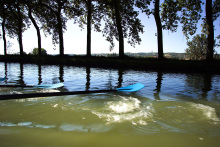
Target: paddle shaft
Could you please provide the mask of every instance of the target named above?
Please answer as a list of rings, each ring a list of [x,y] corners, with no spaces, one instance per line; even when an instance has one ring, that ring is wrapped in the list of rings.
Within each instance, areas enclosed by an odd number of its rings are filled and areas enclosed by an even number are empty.
[[[70,95],[83,94],[98,93],[112,92],[116,92],[118,90],[95,90],[93,91],[82,91],[66,92],[58,92],[42,93],[35,93],[19,94],[12,94],[4,95],[0,95],[0,100],[18,99],[29,98],[42,97],[57,96]]]
[[[0,87],[33,87],[35,86],[29,85],[0,85]]]

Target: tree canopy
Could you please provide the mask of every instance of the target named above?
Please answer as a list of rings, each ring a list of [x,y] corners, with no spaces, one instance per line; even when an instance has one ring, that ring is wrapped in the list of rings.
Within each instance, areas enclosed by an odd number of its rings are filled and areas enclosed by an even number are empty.
[[[39,48],[34,48],[32,52],[33,55],[38,55],[39,53]],[[43,48],[41,48],[40,52],[41,50],[41,55],[47,55],[47,51]]]
[[[206,14],[202,19],[202,5],[204,1],[200,0],[165,0],[161,5],[160,0],[0,0],[0,18],[2,29],[2,38],[4,42],[4,53],[7,54],[7,44],[6,35],[13,38],[17,36],[20,48],[20,55],[23,55],[23,41],[22,43],[23,32],[28,29],[31,23],[33,24],[36,30],[38,38],[38,48],[41,48],[41,37],[40,30],[43,30],[51,35],[54,44],[59,44],[59,54],[64,56],[64,41],[63,34],[66,30],[66,22],[71,19],[81,27],[87,24],[87,55],[91,57],[91,31],[93,27],[95,31],[101,32],[106,39],[106,40],[110,42],[110,50],[114,49],[116,39],[119,44],[119,56],[124,58],[124,39],[128,39],[128,44],[135,47],[136,44],[140,44],[141,40],[140,33],[143,33],[143,29],[144,27],[139,17],[140,11],[148,15],[153,14],[154,16],[157,28],[158,46],[158,58],[163,58],[163,48],[162,29],[167,30],[176,31],[179,24],[182,24],[182,30],[186,37],[195,34],[197,28],[197,24],[199,20],[203,19],[203,32],[207,34],[208,47],[206,55],[206,60],[212,60],[214,52],[214,30],[213,21],[217,20],[220,14],[220,0],[205,0],[206,10],[205,8]],[[150,9],[152,2],[155,6]],[[38,54],[41,55],[40,49]]]
[[[205,34],[200,34],[202,35],[197,34],[197,35],[193,37],[192,41],[188,41],[187,43],[188,47],[186,50],[187,56],[190,58],[188,59],[195,60],[204,60],[206,58],[207,46],[207,39]]]

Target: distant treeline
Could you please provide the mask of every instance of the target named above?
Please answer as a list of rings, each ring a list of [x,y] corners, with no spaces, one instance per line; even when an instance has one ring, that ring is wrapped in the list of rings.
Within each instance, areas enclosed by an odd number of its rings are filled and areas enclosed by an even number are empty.
[[[156,58],[158,57],[158,53],[157,52],[143,53],[139,52],[141,53],[126,53],[124,54],[130,57],[143,58],[147,57],[145,58]],[[172,53],[164,53],[164,57],[170,59],[186,60],[189,60],[189,56],[188,58],[187,53],[174,53],[170,52]],[[100,56],[111,57],[115,57],[119,55],[115,53],[110,54],[108,53],[109,54],[105,53],[107,54],[103,53],[99,53],[101,54],[94,54],[94,56]],[[215,54],[214,57],[214,59],[220,59],[220,54]]]

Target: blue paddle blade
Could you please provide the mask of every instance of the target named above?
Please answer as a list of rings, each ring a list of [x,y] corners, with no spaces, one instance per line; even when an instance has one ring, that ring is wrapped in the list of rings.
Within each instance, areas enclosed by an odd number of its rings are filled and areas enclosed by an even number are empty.
[[[53,84],[39,85],[35,85],[32,87],[39,88],[49,89],[58,88],[64,86],[64,84],[62,83],[56,83],[58,84]]]
[[[146,86],[140,83],[137,83],[129,86],[118,88],[117,87],[117,91],[121,91],[130,92],[134,92],[139,90],[145,87]]]
[[[0,78],[0,81],[2,81],[6,80],[6,77],[2,78]]]

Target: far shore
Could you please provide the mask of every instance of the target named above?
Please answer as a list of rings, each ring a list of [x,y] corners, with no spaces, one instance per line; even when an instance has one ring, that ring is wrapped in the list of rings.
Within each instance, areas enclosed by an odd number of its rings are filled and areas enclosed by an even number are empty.
[[[0,62],[8,62],[29,63],[38,64],[61,65],[74,66],[93,67],[106,68],[121,69],[144,70],[158,70],[166,72],[202,72],[215,73],[220,74],[220,60],[215,60],[212,62],[201,61],[183,60],[173,59],[167,58],[161,61],[160,62],[157,58],[153,58],[147,57],[148,58],[138,57],[131,57],[127,56],[121,59],[122,58],[116,57],[110,57],[94,56],[90,57],[84,56],[79,56],[75,55],[75,56],[66,55],[62,56],[46,55],[42,56],[26,55],[22,56],[18,55],[11,55],[3,56],[5,55],[0,55]]]

